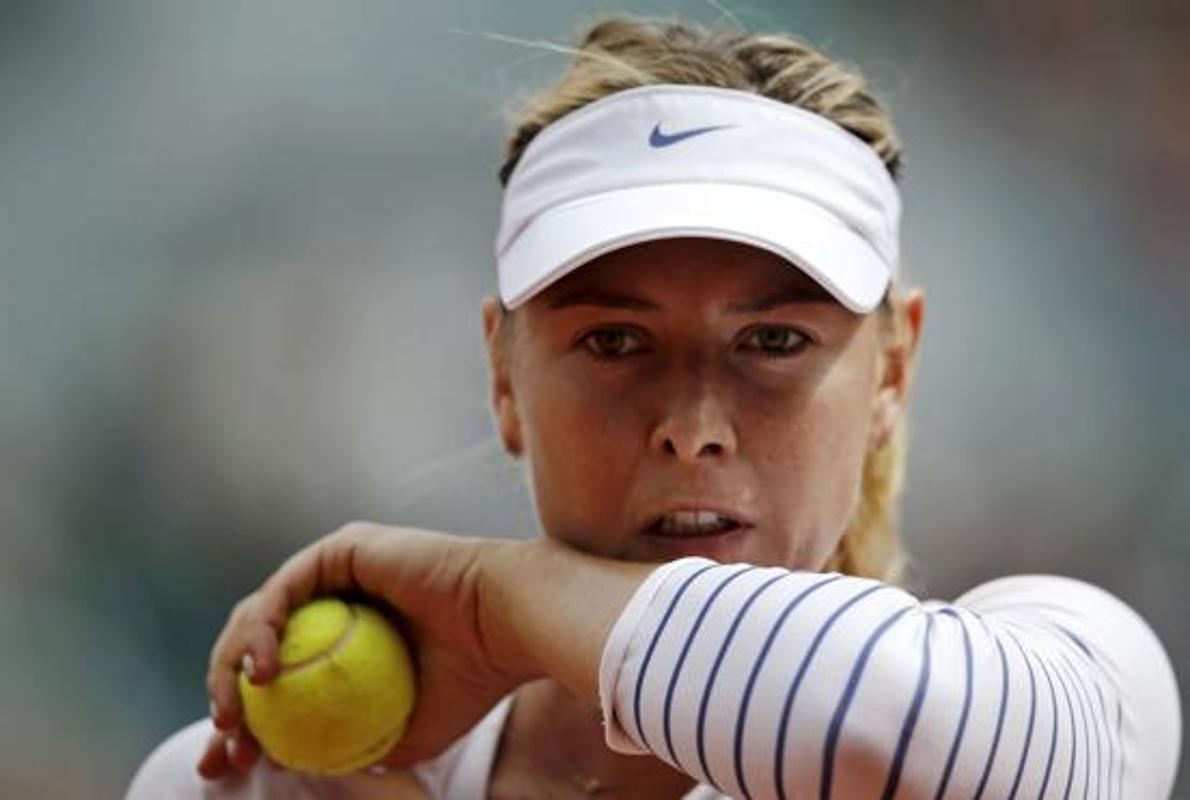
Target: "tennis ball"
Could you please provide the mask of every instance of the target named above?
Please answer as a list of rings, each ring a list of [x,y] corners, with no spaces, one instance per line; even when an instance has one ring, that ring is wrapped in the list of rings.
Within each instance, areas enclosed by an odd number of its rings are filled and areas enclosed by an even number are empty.
[[[390,622],[375,608],[330,597],[313,600],[293,611],[287,622],[279,645],[279,674],[265,686],[252,685],[243,671],[238,679],[247,726],[266,752],[275,762],[291,770],[337,776],[360,769],[380,759],[401,737],[415,700],[414,668],[408,649]]]

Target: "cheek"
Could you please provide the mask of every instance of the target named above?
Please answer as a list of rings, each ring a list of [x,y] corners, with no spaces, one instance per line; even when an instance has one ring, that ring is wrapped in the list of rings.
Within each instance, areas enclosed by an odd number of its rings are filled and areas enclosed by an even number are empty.
[[[563,470],[570,468],[581,471],[597,466],[601,454],[627,440],[629,436],[628,425],[621,408],[606,403],[598,392],[566,376],[552,377],[543,369],[535,382],[523,396],[522,415],[526,437],[541,462]]]
[[[870,421],[870,397],[873,390],[870,372],[862,369],[846,369],[839,365],[804,397],[776,414],[769,414],[756,440],[759,451],[757,461],[762,489],[771,504],[774,522],[774,535],[782,539],[772,544],[783,549],[782,560],[789,565],[818,569],[833,552],[858,503]]]
[[[522,393],[521,417],[527,457],[541,524],[548,535],[590,545],[595,531],[605,530],[616,521],[615,511],[628,492],[638,453],[634,444],[639,439],[636,420],[624,404],[609,404],[592,388],[567,376],[551,378],[541,369],[528,390]]]

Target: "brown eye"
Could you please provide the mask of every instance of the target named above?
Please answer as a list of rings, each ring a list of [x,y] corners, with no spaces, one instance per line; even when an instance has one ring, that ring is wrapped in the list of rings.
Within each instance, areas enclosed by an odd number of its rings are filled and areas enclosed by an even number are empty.
[[[756,350],[766,357],[778,358],[791,356],[799,352],[810,339],[794,328],[783,326],[762,326],[751,331],[743,340],[746,349]]]
[[[590,332],[583,336],[580,342],[594,356],[601,359],[612,359],[632,354],[641,348],[639,338],[629,330],[624,328],[602,328]]]

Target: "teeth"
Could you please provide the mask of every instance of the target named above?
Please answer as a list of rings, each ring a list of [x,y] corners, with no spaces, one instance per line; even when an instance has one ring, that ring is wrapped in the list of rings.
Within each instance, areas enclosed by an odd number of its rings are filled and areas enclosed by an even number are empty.
[[[734,520],[711,511],[679,511],[666,515],[662,518],[658,527],[658,532],[665,535],[702,535],[720,531],[733,527],[737,524]]]

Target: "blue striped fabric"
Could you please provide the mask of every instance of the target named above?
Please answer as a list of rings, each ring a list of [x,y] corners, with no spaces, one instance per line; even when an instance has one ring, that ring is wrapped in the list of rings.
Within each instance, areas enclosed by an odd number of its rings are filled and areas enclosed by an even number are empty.
[[[1065,578],[1026,575],[988,583],[952,603],[921,602],[899,588],[871,580],[688,558],[662,567],[666,573],[616,622],[601,665],[601,688],[612,748],[628,752],[650,751],[724,796],[747,798],[935,798],[1093,798],[1097,800],[1158,797],[1171,786],[1181,727],[1172,672],[1155,636],[1127,606],[1095,587]],[[1163,697],[1163,708],[1129,707],[1143,696]],[[1145,692],[1129,691],[1144,681]]]

